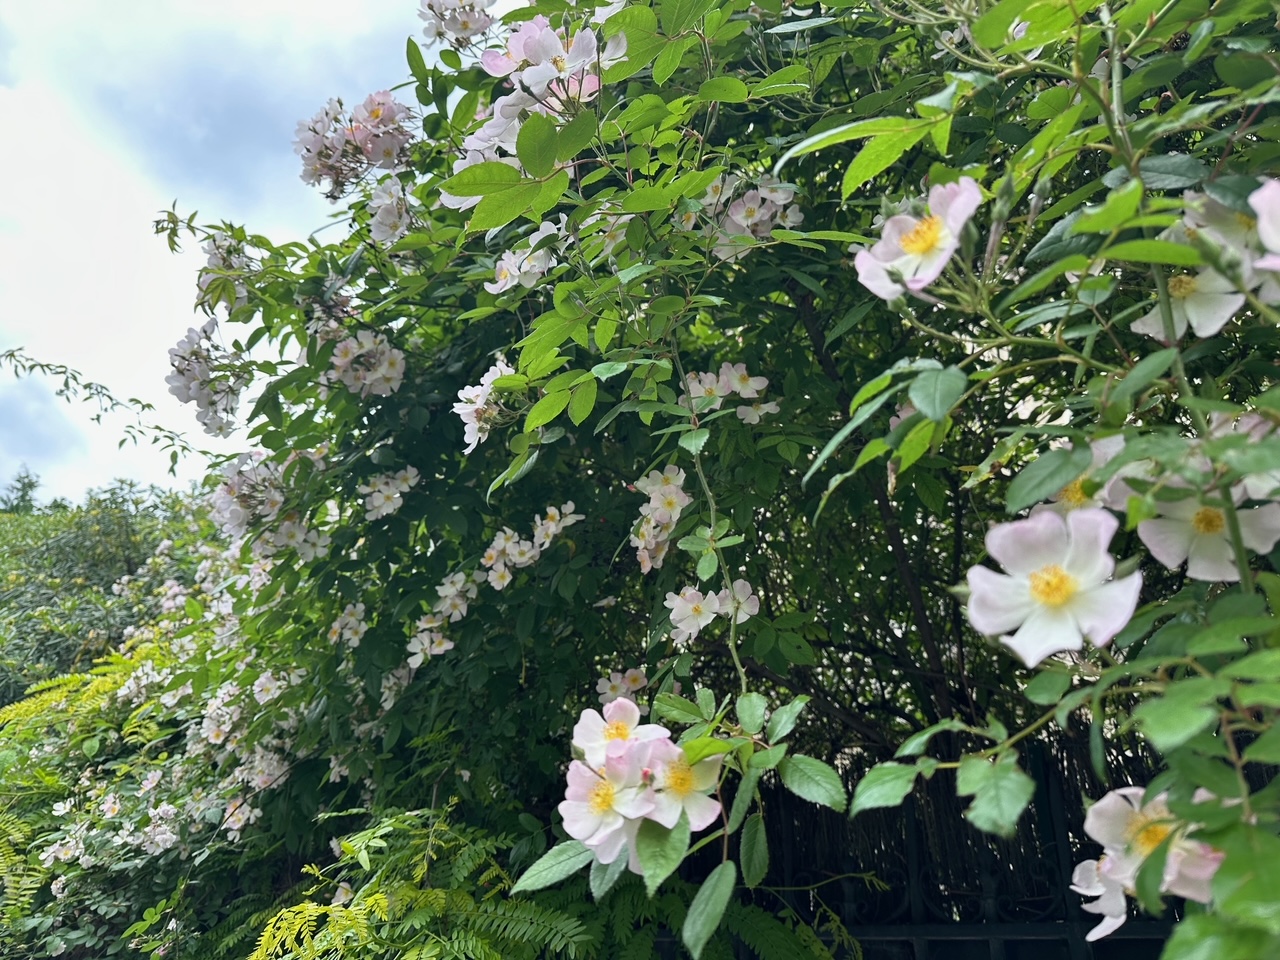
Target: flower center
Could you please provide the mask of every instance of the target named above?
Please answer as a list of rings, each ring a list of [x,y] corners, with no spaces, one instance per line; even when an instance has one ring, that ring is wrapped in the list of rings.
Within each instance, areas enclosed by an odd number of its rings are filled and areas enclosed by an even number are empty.
[[[556,55],[549,59],[551,63],[557,71],[563,73],[567,66],[567,58],[562,55]]]
[[[687,761],[683,759],[678,759],[668,766],[664,778],[664,787],[682,799],[693,790],[693,776],[691,768]]]
[[[606,741],[619,740],[627,740],[630,736],[630,728],[625,722],[618,720],[607,723],[604,729],[604,737]],[[610,684],[610,692],[615,692],[616,684]]]
[[[1255,218],[1239,212],[1234,212],[1233,214],[1236,221],[1239,226],[1246,230],[1252,230],[1257,228],[1257,222]]]
[[[1204,535],[1219,534],[1225,529],[1225,519],[1221,510],[1211,507],[1202,507],[1192,517],[1191,524],[1196,533]]]
[[[1154,820],[1144,818],[1132,829],[1129,842],[1130,847],[1144,858],[1150,855],[1174,830],[1174,824],[1166,820]]]
[[[1169,291],[1172,296],[1180,299],[1184,299],[1196,292],[1197,284],[1195,276],[1185,275],[1176,276],[1171,278],[1168,283],[1168,287]]]
[[[615,788],[608,780],[601,780],[592,787],[588,800],[589,807],[594,814],[601,815],[612,810],[615,798]]]
[[[901,248],[907,253],[921,255],[931,252],[938,246],[942,231],[943,224],[940,217],[932,215],[919,221],[900,241]]]
[[[1089,503],[1090,499],[1084,494],[1083,478],[1077,478],[1061,490],[1057,500],[1072,509],[1078,509]]]
[[[1055,563],[1032,573],[1029,578],[1031,595],[1035,600],[1043,605],[1056,608],[1066,604],[1078,591],[1078,581]]]

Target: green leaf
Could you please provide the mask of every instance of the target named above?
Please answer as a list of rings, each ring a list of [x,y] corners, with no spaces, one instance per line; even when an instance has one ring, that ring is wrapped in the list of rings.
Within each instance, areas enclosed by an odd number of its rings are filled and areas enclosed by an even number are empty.
[[[1010,513],[1016,513],[1053,495],[1084,474],[1092,465],[1092,452],[1089,446],[1081,443],[1072,447],[1050,450],[1040,456],[1020,472],[1008,486],[1006,509]]]
[[[663,30],[666,35],[674,38],[706,14],[715,4],[717,0],[662,0],[658,5],[659,19]],[[688,39],[697,40],[696,36]]]
[[[673,203],[676,197],[668,187],[649,186],[636,186],[623,196],[622,205],[623,212],[645,212],[669,208]]]
[[[936,121],[930,120],[920,120],[919,125],[894,135],[878,136],[865,145],[847,169],[842,182],[842,198],[846,199],[868,181],[894,164],[929,131]]]
[[[843,783],[838,773],[824,762],[801,754],[796,754],[784,758],[777,768],[783,783],[790,791],[803,799],[840,811],[845,810],[846,798]]]
[[[1035,787],[1034,781],[1017,765],[1017,751],[1010,750],[1003,753],[994,761],[975,756],[967,756],[961,759],[957,774],[957,795],[974,797],[964,816],[975,826],[983,831],[1006,837],[1012,836],[1018,819],[1032,798]]]
[[[710,580],[715,574],[718,568],[719,561],[718,556],[713,550],[707,550],[700,556],[696,565],[696,572],[699,580],[704,581]]]
[[[933,421],[940,422],[946,418],[955,404],[963,394],[968,384],[968,378],[959,368],[952,366],[941,370],[926,370],[918,374],[910,386],[908,392],[909,399],[920,412]]]
[[[775,176],[790,159],[856,139],[885,135],[890,137],[903,135],[918,128],[927,128],[932,121],[901,117],[879,117],[856,121],[810,135],[786,151],[775,166]]]
[[[568,409],[571,421],[576,425],[582,424],[592,412],[596,401],[598,387],[597,380],[591,379],[577,385],[572,390]]]
[[[1178,354],[1177,348],[1170,347],[1156,352],[1140,360],[1110,392],[1108,399],[1118,403],[1126,402],[1164,373]]]
[[[1193,247],[1167,241],[1150,239],[1126,241],[1107,248],[1101,252],[1109,259],[1141,263],[1152,263],[1185,266],[1199,266],[1203,262],[1201,256]]]
[[[748,88],[743,81],[735,77],[721,76],[710,78],[701,84],[697,93],[697,99],[701,101],[713,101],[735,103],[745,102],[748,97]]]
[[[727,828],[727,832],[731,834],[742,824],[754,799],[756,788],[764,769],[748,768],[738,786],[730,812]]]
[[[588,145],[598,132],[598,121],[594,111],[584,111],[559,130],[558,141],[557,159],[563,162],[573,159]]]
[[[652,70],[654,81],[660,86],[664,84],[678,68],[687,50],[697,42],[697,36],[690,35],[668,43],[658,55],[654,62]]]
[[[442,190],[456,196],[485,196],[489,194],[510,190],[521,181],[520,173],[511,165],[494,161],[485,161],[465,168],[440,184]]]
[[[653,708],[655,717],[668,719],[681,723],[689,724],[702,722],[704,718],[699,707],[691,701],[669,692],[658,693],[655,698]]]
[[[942,732],[957,732],[967,729],[965,724],[956,718],[947,718],[911,735],[902,743],[894,754],[896,758],[919,755],[923,753],[934,736]]]
[[[524,428],[524,432],[528,433],[548,423],[557,417],[568,405],[571,398],[570,390],[561,390],[544,396],[536,402],[527,414]]]
[[[408,65],[413,76],[418,83],[430,87],[431,74],[426,64],[419,44],[415,38],[408,37],[406,47],[406,54]]]
[[[753,754],[748,762],[749,768],[754,770],[763,771],[776,768],[787,753],[788,745],[784,743],[779,743],[767,749],[758,751]]]
[[[594,859],[594,853],[578,840],[567,840],[555,846],[530,866],[511,890],[512,894],[534,891],[553,885],[575,873],[583,866]]]
[[[662,882],[674,872],[683,860],[689,845],[690,829],[687,816],[682,813],[677,825],[671,831],[650,819],[643,820],[636,834],[636,851],[641,866],[648,895],[652,897]]]
[[[891,761],[885,761],[872,767],[856,784],[849,812],[851,816],[868,809],[899,806],[913,788],[918,771],[918,767]]]
[[[731,861],[725,861],[715,868],[703,883],[689,906],[681,932],[683,943],[695,960],[699,960],[705,946],[718,927],[735,888],[737,879],[735,864]]]
[[[1258,763],[1273,764],[1280,763],[1280,726],[1272,726],[1245,749],[1243,756],[1246,761]]]
[[[1143,183],[1139,180],[1131,180],[1112,192],[1100,208],[1092,211],[1087,211],[1071,226],[1070,233],[1108,233],[1117,229],[1133,217],[1136,213],[1144,191]]]
[[[710,431],[705,428],[698,428],[681,434],[678,442],[681,447],[695,455],[700,453],[710,436]]]
[[[1071,686],[1072,675],[1058,671],[1046,670],[1037,674],[1027,685],[1024,691],[1025,696],[1033,703],[1046,706],[1057,703]]]
[[[771,744],[775,743],[788,735],[794,728],[800,715],[811,698],[807,695],[800,695],[789,703],[777,709],[771,714],[766,729],[766,737]]]
[[[624,851],[609,864],[604,864],[593,858],[589,874],[589,886],[594,901],[598,902],[611,890],[623,873],[628,861],[628,857]]]
[[[1226,856],[1212,879],[1213,902],[1217,913],[1265,930],[1274,936],[1280,934],[1280,901],[1275,894],[1280,888],[1280,839],[1266,829],[1254,825],[1240,824],[1219,846]]]
[[[532,177],[543,178],[551,173],[557,158],[558,141],[556,124],[551,118],[542,114],[532,113],[521,125],[517,136],[516,147],[517,156],[525,170]]]
[[[681,744],[687,761],[691,766],[712,756],[720,755],[731,752],[741,746],[751,741],[746,738],[736,737],[726,739],[710,736],[702,736]]]
[[[539,196],[543,188],[542,184],[536,181],[522,181],[510,189],[484,196],[474,209],[468,224],[468,229],[473,232],[492,229],[505,225],[524,213]]]
[[[758,733],[764,728],[764,719],[767,701],[760,693],[749,692],[739,696],[736,705],[736,711],[741,727],[749,734],[753,735]]]
[[[1140,724],[1145,736],[1162,753],[1170,752],[1217,721],[1219,712],[1215,701],[1229,691],[1231,685],[1225,679],[1196,677],[1181,680],[1167,687],[1164,695],[1146,700],[1134,709],[1133,714]]]
[[[1233,922],[1229,918],[1207,914],[1189,914],[1174,925],[1172,935],[1160,956],[1165,960],[1255,960],[1259,958],[1280,956],[1280,936],[1269,934],[1263,930]]]
[[[760,884],[767,874],[769,862],[769,854],[765,826],[760,812],[749,816],[744,823],[740,844],[739,857],[741,861],[744,884],[749,888],[754,888]]]
[[[915,425],[900,443],[896,451],[896,455],[899,462],[899,474],[905,473],[928,450],[933,438],[936,423],[925,418]]]

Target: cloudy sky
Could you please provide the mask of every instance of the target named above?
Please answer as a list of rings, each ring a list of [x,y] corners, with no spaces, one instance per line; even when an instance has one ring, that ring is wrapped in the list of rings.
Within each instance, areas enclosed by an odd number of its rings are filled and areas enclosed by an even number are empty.
[[[155,404],[152,421],[188,432],[197,446],[213,446],[194,421],[193,408],[181,406],[166,393],[167,351],[198,319],[192,310],[195,273],[204,258],[194,244],[175,257],[151,230],[157,212],[176,203],[181,214],[199,211],[199,223],[231,220],[278,240],[300,239],[324,223],[332,208],[298,177],[299,165],[291,147],[295,125],[336,95],[350,102],[403,81],[405,37],[417,33],[416,0],[220,0],[214,4],[171,0],[0,0],[0,111],[9,121],[0,168],[0,350],[19,347],[43,361],[68,365],[117,394]],[[91,421],[92,409],[55,397],[56,381],[16,379],[0,369],[0,487],[24,464],[42,477],[41,497],[79,497],[119,476],[176,486],[201,475],[201,463],[186,464],[176,480],[168,475],[168,455],[146,446],[118,448],[123,420]]]

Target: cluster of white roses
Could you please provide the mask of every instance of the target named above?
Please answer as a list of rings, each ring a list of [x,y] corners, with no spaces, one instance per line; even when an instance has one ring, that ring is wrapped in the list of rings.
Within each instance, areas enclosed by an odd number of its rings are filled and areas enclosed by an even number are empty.
[[[409,212],[408,203],[401,181],[394,175],[381,181],[375,188],[369,201],[368,208],[371,216],[370,227],[371,237],[378,242],[391,242],[404,235],[409,228]]]
[[[743,363],[731,364],[724,361],[718,374],[711,372],[691,372],[686,375],[686,395],[678,399],[681,405],[690,407],[697,414],[719,409],[725,398],[736,394],[742,398],[752,400],[752,404],[738,406],[734,414],[746,424],[758,424],[764,415],[779,413],[777,402],[760,400],[760,393],[765,390],[769,382],[767,378],[760,376],[751,376]]]
[[[585,709],[574,728],[572,745],[575,757],[568,768],[566,798],[558,806],[566,833],[590,847],[599,863],[612,863],[627,850],[629,869],[638,874],[642,873],[635,847],[635,835],[643,819],[650,819],[669,829],[675,827],[682,815],[686,815],[692,832],[707,828],[721,813],[721,804],[709,794],[717,788],[722,757],[718,755],[691,764],[684,750],[670,739],[669,731],[658,725],[639,723],[641,712],[632,700],[620,697],[605,705],[602,713]]]
[[[598,680],[596,689],[599,695],[599,703],[606,705],[620,698],[636,701],[636,693],[648,685],[647,677],[643,668],[632,668],[622,672],[612,672]],[[642,716],[647,714],[649,710],[647,705],[638,704]]]
[[[702,221],[704,233],[714,242],[713,251],[719,259],[732,260],[748,252],[756,241],[768,237],[775,228],[796,228],[804,221],[803,213],[793,201],[796,189],[769,175],[761,176],[755,186],[734,197],[745,181],[733,174],[726,174],[714,180],[700,200],[702,211],[691,209],[676,214],[673,221],[680,230],[695,230]]]
[[[216,487],[210,498],[211,517],[231,540],[240,540],[246,535],[250,521],[255,518],[274,520],[285,503],[277,467],[258,453],[241,455],[223,467],[223,482]]]
[[[368,629],[368,625],[364,618],[365,614],[365,605],[359,602],[347,604],[342,613],[338,616],[330,627],[327,635],[330,642],[335,644],[343,640],[352,648],[357,647]]]
[[[202,250],[206,255],[206,265],[198,273],[197,284],[202,293],[201,300],[207,299],[209,288],[219,277],[229,277],[234,285],[234,295],[229,306],[238,307],[247,304],[248,290],[242,276],[252,265],[242,243],[227,235],[223,230],[213,232],[202,246]]]
[[[630,545],[637,548],[637,557],[642,573],[661,568],[669,547],[669,539],[684,508],[693,500],[683,489],[686,476],[685,471],[669,463],[660,474],[656,469],[634,483],[635,489],[649,496],[650,500],[640,508],[641,517],[630,537]]]
[[[1183,221],[1162,233],[1163,239],[1186,244],[1199,243],[1216,249],[1225,269],[1236,271],[1237,277],[1229,278],[1212,267],[1171,277],[1168,282],[1174,341],[1182,338],[1189,327],[1196,336],[1204,338],[1217,334],[1246,302],[1246,291],[1256,290],[1258,298],[1268,304],[1280,304],[1280,180],[1267,180],[1247,198],[1255,217],[1231,209],[1208,196],[1190,191],[1182,195],[1185,209]],[[1169,340],[1158,305],[1130,326],[1132,330],[1164,342]]]
[[[337,344],[331,358],[331,369],[321,375],[321,386],[326,387],[338,380],[352,393],[365,397],[372,395],[388,396],[398,390],[402,383],[406,370],[404,353],[391,345],[385,335],[365,329]]]
[[[545,221],[525,239],[518,249],[509,249],[502,253],[495,267],[495,281],[484,283],[485,289],[494,294],[501,293],[518,285],[531,289],[544,275],[558,264],[557,256],[563,248],[567,219],[561,214],[557,222]],[[558,238],[550,243],[546,240],[553,237]]]
[[[189,328],[187,335],[168,351],[172,372],[165,378],[171,394],[183,403],[196,403],[197,409],[196,418],[208,435],[228,437],[234,429],[234,418],[242,392],[250,382],[245,374],[233,375],[225,372],[229,363],[237,359],[236,355],[217,344],[214,339],[217,329],[217,320],[211,319],[199,328]]]
[[[1091,942],[1114,932],[1126,921],[1128,910],[1126,895],[1133,895],[1139,870],[1146,859],[1162,844],[1168,844],[1160,891],[1208,905],[1212,901],[1211,882],[1225,855],[1204,842],[1188,838],[1196,827],[1172,815],[1164,792],[1143,804],[1144,788],[1131,786],[1112,790],[1087,810],[1084,828],[1089,837],[1104,846],[1100,858],[1081,862],[1072,873],[1072,889],[1081,895],[1097,898],[1081,908],[1102,917],[1101,921],[1085,938]],[[1216,799],[1202,788],[1193,798],[1198,804]]]
[[[423,0],[419,12],[419,17],[425,24],[423,31],[431,45],[442,40],[456,46],[465,46],[475,37],[485,32],[493,24],[493,16],[488,12],[496,0]]]
[[[668,592],[663,604],[669,609],[672,627],[671,638],[678,646],[692,641],[718,614],[741,624],[759,612],[759,600],[749,582],[743,579],[735,579],[732,584],[732,589],[726,587],[717,593],[708,591],[704,593],[691,586],[687,586],[678,593]]]
[[[1137,606],[1142,582],[1140,572],[1113,581],[1115,562],[1106,549],[1119,524],[1112,511],[1124,512],[1135,493],[1131,484],[1154,481],[1153,466],[1144,460],[1126,464],[1091,496],[1084,496],[1084,480],[1120,453],[1124,440],[1116,436],[1093,442],[1091,470],[1025,519],[994,526],[986,536],[987,552],[1008,571],[1005,575],[977,565],[968,572],[970,622],[980,633],[996,636],[1031,667],[1054,653],[1081,650],[1086,636],[1096,647],[1105,647],[1128,622]],[[1184,492],[1183,498],[1155,501],[1156,516],[1139,522],[1136,534],[1157,561],[1172,570],[1186,564],[1188,578],[1211,582],[1234,582],[1240,578],[1220,489],[1199,492],[1177,477],[1163,479],[1166,490]],[[1280,471],[1247,476],[1225,493],[1233,502],[1245,547],[1264,555],[1280,541],[1280,505],[1271,498],[1280,487]],[[1211,423],[1211,436],[1239,433],[1256,440],[1276,434],[1276,423],[1257,412],[1237,417],[1218,416]],[[1189,463],[1211,476],[1208,461],[1194,456]]]
[[[310,120],[299,122],[293,147],[303,162],[302,180],[309,184],[330,183],[325,195],[334,201],[344,194],[348,186],[373,167],[394,170],[400,165],[404,148],[412,138],[403,124],[409,113],[408,108],[396,101],[389,91],[380,91],[370,95],[348,116],[340,99],[333,99]]]
[[[502,408],[492,397],[494,383],[499,377],[515,373],[501,356],[485,373],[478,384],[465,387],[458,392],[458,400],[451,409],[463,420],[466,445],[463,452],[468,455],[482,442],[487,439],[492,424],[501,413]]]
[[[364,496],[365,517],[368,521],[394,514],[403,505],[403,495],[419,482],[420,476],[416,468],[408,466],[392,474],[383,474],[376,476],[366,483],[358,485],[357,491]]]
[[[331,541],[330,535],[317,529],[308,527],[295,513],[288,513],[282,520],[270,540],[272,546],[279,549],[292,548],[303,562],[309,562],[327,554]]]

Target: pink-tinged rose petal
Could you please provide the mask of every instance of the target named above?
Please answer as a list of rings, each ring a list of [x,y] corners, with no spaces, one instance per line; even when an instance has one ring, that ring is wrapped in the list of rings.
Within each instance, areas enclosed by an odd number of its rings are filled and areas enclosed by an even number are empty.
[[[1058,652],[1083,649],[1082,635],[1074,620],[1066,610],[1037,606],[1016,633],[1011,636],[1002,637],[1001,641],[1029,667],[1034,667],[1046,657]]]
[[[1197,336],[1204,338],[1211,337],[1220,331],[1245,302],[1244,294],[1206,293],[1188,298],[1183,303],[1189,324]]]
[[[1025,621],[1036,606],[1030,595],[1027,582],[1003,575],[980,565],[968,570],[968,582],[970,593],[967,609],[968,618],[978,632],[988,636],[1009,632]]]
[[[1097,647],[1106,647],[1130,620],[1137,606],[1142,586],[1141,573],[1135,573],[1120,580],[1103,584],[1079,596],[1079,600],[1069,605],[1070,611],[1082,633]]]
[[[571,837],[584,841],[592,836],[599,830],[602,820],[602,816],[592,811],[590,803],[577,801],[565,800],[560,803],[557,808],[562,817],[565,830]]]
[[[1269,179],[1249,196],[1248,202],[1257,215],[1257,229],[1259,238],[1266,249],[1272,253],[1280,253],[1280,181]]]
[[[1253,265],[1255,269],[1267,271],[1280,271],[1280,253],[1269,254],[1255,261]]]
[[[1185,841],[1170,850],[1166,868],[1166,880],[1163,889],[1169,893],[1206,904],[1212,901],[1211,882],[1224,858],[1224,854],[1205,844],[1194,841]]]
[[[1115,564],[1107,550],[1118,526],[1118,519],[1105,509],[1081,508],[1068,513],[1066,520],[1070,536],[1070,546],[1062,567],[1078,580],[1082,588],[1101,583],[1112,575]]]
[[[997,525],[987,532],[985,541],[988,552],[1013,576],[1026,576],[1049,565],[1062,563],[1068,551],[1068,531],[1064,518],[1052,512],[1041,512],[1025,519]]]
[[[904,293],[904,288],[889,277],[885,264],[866,250],[859,250],[855,257],[854,265],[857,272],[858,279],[871,293],[887,301],[896,299]]]
[[[621,852],[626,841],[626,836],[621,821],[612,829],[600,833],[591,841],[583,841],[587,846],[591,847],[597,860],[604,864],[609,864],[615,861]]]
[[[688,796],[685,801],[684,808],[689,818],[691,830],[695,832],[705,829],[721,815],[721,804],[711,797],[700,793],[695,793]]]
[[[902,264],[906,287],[913,292],[921,291],[934,282],[941,274],[958,246],[956,242],[950,240],[929,253],[919,257],[914,266],[908,261]]]
[[[1091,806],[1086,814],[1084,828],[1087,835],[1108,850],[1123,851],[1129,843],[1129,829],[1137,811],[1141,805],[1144,789],[1140,787],[1124,787],[1112,790]]]
[[[1269,553],[1280,539],[1280,504],[1271,503],[1263,506],[1239,511],[1242,541],[1250,549],[1259,553]]]
[[[609,722],[623,722],[629,727],[635,727],[639,722],[641,715],[637,704],[629,700],[623,699],[616,699],[603,707],[604,719]]]
[[[1127,914],[1123,915],[1105,915],[1101,922],[1085,935],[1086,942],[1094,942],[1108,935],[1124,925],[1127,919]],[[1092,909],[1095,904],[1083,904],[1082,909],[1090,912],[1101,913],[1101,908]]]
[[[982,193],[975,180],[969,177],[963,177],[954,183],[934,186],[929,193],[929,208],[931,214],[941,216],[951,234],[958,238],[961,230],[982,203]]]
[[[1137,529],[1138,536],[1152,555],[1162,564],[1170,569],[1177,569],[1188,558],[1194,533],[1189,523],[1169,518],[1156,518],[1140,522]]]
[[[1240,578],[1234,559],[1234,552],[1231,544],[1223,535],[1198,535],[1193,532],[1187,564],[1187,576],[1193,579],[1209,582],[1227,581],[1232,583]]]

